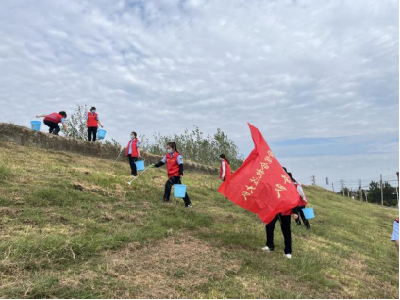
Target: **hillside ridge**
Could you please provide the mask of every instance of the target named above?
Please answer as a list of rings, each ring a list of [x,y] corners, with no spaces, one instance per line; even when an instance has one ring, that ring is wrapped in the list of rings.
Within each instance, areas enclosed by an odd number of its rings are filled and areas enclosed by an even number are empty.
[[[193,204],[193,209],[186,209],[181,199],[172,199],[172,204],[163,204],[162,198],[166,175],[165,169],[151,169],[129,186],[125,183],[129,177],[129,165],[118,161],[113,169],[112,160],[66,152],[43,149],[0,141],[0,297],[11,298],[258,298],[398,298],[399,287],[398,253],[390,239],[393,219],[398,215],[397,211],[349,199],[317,187],[305,187],[305,192],[317,218],[311,220],[311,231],[292,223],[293,257],[290,261],[283,256],[283,240],[278,223],[275,232],[275,253],[264,253],[259,249],[265,245],[265,228],[255,215],[233,204],[217,192],[220,182],[217,176],[192,172],[186,175],[184,180]]]
[[[64,151],[89,156],[115,160],[118,156],[120,152],[120,148],[116,146],[102,144],[98,142],[91,142],[68,138],[61,136],[53,135],[39,131],[35,131],[23,126],[5,123],[0,123],[0,142],[11,142],[26,146],[31,146],[44,149],[59,151]],[[185,160],[185,171],[207,174],[217,174],[218,170],[217,168]],[[163,157],[142,151],[142,158],[149,164],[158,162]],[[126,158],[122,154],[120,160],[124,160]]]

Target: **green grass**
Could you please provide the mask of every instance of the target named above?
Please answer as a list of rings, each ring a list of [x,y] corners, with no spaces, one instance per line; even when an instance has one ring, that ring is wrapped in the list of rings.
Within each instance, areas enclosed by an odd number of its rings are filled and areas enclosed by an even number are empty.
[[[195,298],[398,298],[399,287],[398,253],[390,239],[393,221],[399,211],[344,198],[319,188],[309,186],[305,190],[317,217],[311,221],[312,231],[293,225],[293,260],[283,258],[283,241],[278,225],[276,232],[276,252],[264,253],[259,250],[265,243],[265,229],[256,216],[236,206],[216,192],[219,185],[218,177],[188,173],[185,178],[194,206],[191,210],[185,209],[181,199],[175,199],[169,206],[162,203],[163,189],[166,178],[165,170],[151,170],[127,187],[129,168],[127,163],[120,162],[112,169],[112,161],[65,153],[28,148],[9,143],[1,143],[0,151],[0,298],[130,298],[134,297],[167,298],[174,297]]]

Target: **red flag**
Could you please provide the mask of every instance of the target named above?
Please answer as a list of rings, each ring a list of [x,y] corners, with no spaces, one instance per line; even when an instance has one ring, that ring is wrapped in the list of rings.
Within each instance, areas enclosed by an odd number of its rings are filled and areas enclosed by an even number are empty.
[[[248,124],[250,129],[255,148],[250,154],[239,169],[231,175],[229,179],[223,182],[218,191],[234,203],[244,208],[257,214],[262,221],[266,224],[273,220],[276,214],[288,211],[296,206],[299,196],[298,192],[290,178],[283,169],[275,157],[270,148],[258,129],[254,125]]]

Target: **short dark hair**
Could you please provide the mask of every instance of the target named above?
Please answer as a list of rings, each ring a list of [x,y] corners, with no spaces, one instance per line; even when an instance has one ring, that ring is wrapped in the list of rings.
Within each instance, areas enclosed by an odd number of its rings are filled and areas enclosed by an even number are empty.
[[[130,132],[133,134],[134,134],[135,137],[137,137],[137,133],[134,131]]]
[[[292,173],[288,172],[286,168],[284,166],[283,168],[284,170],[289,176],[293,182],[297,182],[293,177]]]
[[[225,154],[221,154],[220,157],[221,158],[225,159],[228,164],[230,164],[228,160],[226,158]]]
[[[65,111],[60,111],[59,114],[65,118],[67,118],[67,115]]]
[[[91,110],[96,110],[96,106],[95,108],[94,106],[89,109]]]

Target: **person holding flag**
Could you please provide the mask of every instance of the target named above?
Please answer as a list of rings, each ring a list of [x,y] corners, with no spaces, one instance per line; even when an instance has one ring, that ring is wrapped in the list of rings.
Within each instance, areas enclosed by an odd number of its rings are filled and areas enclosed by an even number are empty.
[[[290,216],[297,205],[299,194],[291,179],[281,166],[263,137],[260,132],[255,126],[248,124],[250,129],[255,148],[245,160],[240,168],[222,183],[218,191],[228,199],[234,203],[258,215],[262,222],[267,225],[272,229],[277,219],[281,219],[281,225],[285,229],[286,243],[285,256],[290,259],[292,251],[291,247]]]
[[[229,161],[226,159],[225,154],[221,154],[219,160],[220,158],[221,163],[220,170],[220,178],[223,182],[224,181],[229,178],[231,174],[231,170]]]
[[[292,249],[291,226],[291,218],[292,214],[295,219],[298,219],[298,215],[294,213],[296,209],[292,209],[285,212],[277,214],[273,220],[265,226],[267,239],[265,247],[261,248],[262,251],[270,252],[274,251],[275,247],[274,242],[274,233],[276,221],[279,220],[282,232],[284,239],[284,254],[286,258],[291,259]]]

